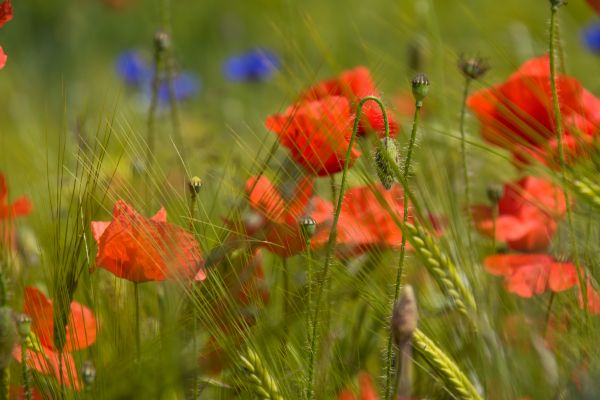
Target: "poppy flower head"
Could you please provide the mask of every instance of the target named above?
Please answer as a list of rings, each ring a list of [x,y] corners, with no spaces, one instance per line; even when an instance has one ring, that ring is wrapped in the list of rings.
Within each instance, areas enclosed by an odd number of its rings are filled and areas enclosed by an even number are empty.
[[[291,158],[308,172],[318,176],[326,176],[342,171],[346,154],[352,134],[352,116],[349,103],[346,98],[338,96],[330,96],[319,100],[305,102],[288,108],[285,113],[269,116],[266,121],[266,127],[277,135],[282,145],[289,149]],[[360,152],[353,147],[350,156],[350,165],[360,156]]]
[[[17,198],[13,203],[9,203],[8,196],[8,188],[5,176],[0,171],[0,247],[4,245],[11,249],[16,249],[15,236],[13,220],[14,218],[27,215],[31,212],[32,206],[28,198],[24,197]]]
[[[359,394],[360,395],[356,396],[351,389],[344,389],[338,396],[338,400],[378,400],[378,395],[371,378],[369,374],[363,371],[359,374],[358,378],[359,388]]]
[[[131,206],[120,199],[115,205],[113,212],[113,220],[109,222],[99,221],[92,221],[92,232],[98,246],[96,261],[96,265],[109,271],[117,276],[134,282],[159,281],[169,278],[179,278],[201,280],[205,279],[205,272],[201,266],[202,258],[199,246],[192,234],[173,224],[168,223],[165,209],[161,209],[150,219],[144,218]]]
[[[600,15],[600,0],[586,0],[589,5]]]
[[[58,381],[76,390],[81,388],[75,363],[71,352],[89,347],[96,341],[97,329],[97,322],[91,310],[75,301],[70,304],[70,312],[67,320],[66,333],[66,345],[59,357],[59,351],[54,347],[53,302],[37,289],[32,287],[26,287],[24,298],[24,312],[32,318],[31,332],[39,345],[28,348],[28,365],[37,372],[47,375],[54,375]],[[22,362],[20,345],[13,349],[13,356],[18,362]]]
[[[494,275],[503,276],[505,280],[505,286],[508,291],[522,297],[529,298],[535,295],[543,294],[547,291],[558,292],[569,289],[576,285],[577,281],[577,275],[575,267],[572,263],[563,263],[555,261],[552,257],[544,254],[502,254],[488,257],[484,260],[484,264],[488,272]]]
[[[0,47],[0,69],[3,69],[6,64],[8,56],[7,58],[7,56],[4,52],[1,46]]]
[[[517,160],[526,163],[531,162],[531,154],[546,163],[555,159],[556,145],[552,139],[556,139],[555,119],[553,110],[549,71],[549,60],[547,56],[530,59],[504,82],[491,88],[481,90],[471,95],[468,100],[469,107],[475,112],[482,126],[482,134],[485,140],[493,144],[511,151]],[[560,106],[564,122],[564,143],[571,142],[574,148],[585,145],[596,131],[595,127],[600,120],[598,113],[600,101],[582,87],[578,81],[571,77],[563,75],[557,75],[556,82],[561,102]]]
[[[301,101],[309,101],[320,100],[330,96],[341,96],[347,99],[352,107],[356,107],[358,103],[363,97],[370,96],[380,97],[379,92],[372,78],[369,70],[363,66],[358,66],[353,69],[344,71],[337,77],[323,81],[305,91],[301,96]],[[359,136],[367,133],[371,130],[377,132],[379,136],[383,136],[385,132],[385,128],[383,116],[380,108],[375,102],[369,101],[364,104],[362,110],[363,117],[360,122],[358,133]],[[398,125],[389,114],[388,117],[389,126],[391,135],[394,136],[398,133]]]
[[[498,215],[494,222],[491,207],[482,205],[473,207],[473,214],[477,229],[482,233],[491,237],[495,236],[497,240],[507,243],[509,248],[520,251],[542,251],[548,247],[557,228],[556,220],[562,217],[567,209],[562,190],[551,183],[540,178],[526,177],[515,183],[505,185],[504,192],[498,203]]]
[[[255,49],[246,53],[231,57],[226,61],[223,67],[224,73],[229,80],[237,82],[244,81],[261,81],[269,78],[280,68],[280,61],[276,54],[270,51],[261,49]]]
[[[13,18],[13,9],[10,0],[4,0],[0,5],[0,28],[1,28],[8,22]]]

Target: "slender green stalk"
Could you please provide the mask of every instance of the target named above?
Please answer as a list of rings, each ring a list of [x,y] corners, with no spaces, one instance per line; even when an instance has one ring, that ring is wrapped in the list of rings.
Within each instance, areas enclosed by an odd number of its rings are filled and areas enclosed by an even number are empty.
[[[316,338],[319,324],[320,306],[325,289],[328,285],[328,276],[333,250],[335,246],[337,235],[337,226],[339,218],[346,185],[347,173],[354,142],[357,134],[359,123],[361,118],[363,105],[368,101],[374,101],[378,104],[382,111],[384,120],[385,130],[389,135],[389,124],[385,108],[381,100],[373,96],[366,96],[360,100],[356,107],[356,111],[352,133],[348,146],[345,157],[337,203],[334,213],[334,216],[327,244],[323,269],[320,275],[319,283],[317,291],[315,306],[313,317],[313,324],[310,345],[310,352],[315,354],[316,348]],[[309,384],[312,388],[314,377],[314,355],[311,364],[309,367],[310,374],[309,379]],[[314,398],[314,392],[310,394],[309,400]]]
[[[136,356],[138,363],[141,359],[141,336],[140,317],[140,313],[139,290],[139,283],[134,281],[134,290],[135,312],[135,318],[136,340]]]
[[[282,298],[283,300],[283,317],[284,321],[288,321],[290,317],[290,279],[287,262],[287,257],[281,257],[283,288]]]
[[[0,400],[9,400],[10,369],[8,367],[4,368],[0,368]]]
[[[496,202],[496,204],[492,205],[492,234],[493,232],[492,241],[492,245],[493,253],[494,255],[497,251],[497,242],[496,238],[497,224],[497,220],[499,212],[499,206]]]
[[[587,296],[587,285],[585,281],[585,272],[581,265],[576,241],[569,192],[569,188],[566,167],[563,139],[563,128],[562,117],[558,95],[556,80],[557,37],[558,33],[558,9],[563,5],[563,1],[559,0],[550,0],[551,6],[550,32],[549,39],[549,50],[550,80],[555,118],[557,143],[562,184],[566,209],[567,221],[569,229],[569,236],[579,280],[585,310],[587,311],[588,307]],[[550,313],[550,308],[547,313]]]
[[[413,120],[413,124],[410,137],[402,176],[408,187],[408,184],[413,151],[416,140],[416,136],[420,119],[420,113],[422,106],[422,101],[415,101],[416,106]],[[393,338],[390,330],[388,338],[387,349],[386,374],[385,399],[390,399],[392,392],[393,361],[394,357],[393,346]],[[400,292],[406,249],[407,236],[403,234],[401,244],[398,265],[396,276],[394,294],[394,305],[398,299]],[[408,221],[409,211],[408,209],[409,203],[407,196],[405,194],[403,208],[403,225]]]
[[[28,347],[28,343],[27,339],[22,341],[21,348],[21,356],[22,360],[21,362],[23,379],[23,383],[24,395],[26,400],[31,400],[32,398],[31,379],[29,370],[28,365],[28,353],[27,351]]]
[[[467,76],[465,80],[460,118],[461,150],[462,162],[462,166],[465,194],[465,203],[467,211],[466,215],[466,219],[468,227],[467,232],[467,242],[470,250],[474,247],[472,245],[471,228],[471,218],[469,210],[470,200],[470,185],[468,165],[466,143],[465,120],[468,96],[469,94],[469,90],[472,79]]]
[[[308,362],[307,380],[306,399],[313,399],[313,381],[314,359],[315,352],[314,341],[310,334],[314,327],[314,323],[311,318],[313,299],[312,301],[313,281],[312,254],[311,249],[311,238],[306,236],[306,240],[307,280],[307,326]]]

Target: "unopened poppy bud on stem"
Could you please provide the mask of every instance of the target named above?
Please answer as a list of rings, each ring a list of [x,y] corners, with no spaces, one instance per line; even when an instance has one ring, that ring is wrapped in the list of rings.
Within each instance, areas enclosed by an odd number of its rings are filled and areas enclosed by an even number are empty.
[[[94,383],[96,375],[96,370],[94,364],[90,361],[88,360],[83,363],[81,370],[81,376],[86,387],[88,388]]]
[[[488,198],[492,204],[496,204],[499,202],[503,195],[503,186],[499,184],[489,184],[486,190],[486,193]]]
[[[418,313],[416,301],[413,289],[411,285],[405,285],[402,289],[402,291],[398,300],[394,306],[391,324],[391,328],[393,333],[394,339],[397,345],[401,346],[412,338],[413,332],[416,330],[418,321]]]
[[[399,154],[396,146],[394,140],[388,137],[381,139],[381,144],[375,151],[375,161],[377,174],[383,186],[388,190],[391,188],[394,182],[393,168],[392,163],[399,164]]]
[[[26,314],[19,314],[17,317],[17,329],[20,336],[22,340],[25,340],[29,335],[31,331],[31,326],[32,320],[30,316]]]
[[[188,186],[190,190],[193,194],[197,194],[199,193],[202,186],[202,179],[197,176],[193,176],[188,183]]]
[[[424,73],[419,73],[413,78],[412,83],[412,92],[414,97],[416,101],[417,107],[421,107],[424,99],[427,95],[429,91],[430,82],[427,77]]]
[[[476,80],[484,76],[486,72],[490,69],[490,67],[486,60],[480,57],[472,57],[466,58],[461,55],[458,62],[458,66],[460,70],[466,78]]]
[[[300,229],[303,236],[306,241],[310,240],[315,233],[316,231],[316,221],[310,216],[304,216],[300,218],[299,223]]]

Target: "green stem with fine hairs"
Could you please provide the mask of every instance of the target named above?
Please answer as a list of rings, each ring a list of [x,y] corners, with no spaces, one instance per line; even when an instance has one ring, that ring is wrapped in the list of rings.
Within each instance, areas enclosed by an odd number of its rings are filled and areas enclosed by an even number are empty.
[[[27,351],[28,347],[28,338],[22,341],[21,348],[21,360],[23,380],[23,385],[24,395],[26,400],[32,400],[31,378],[28,366],[28,355]]]
[[[314,399],[313,383],[314,377],[314,354],[316,350],[316,339],[319,323],[320,307],[325,287],[327,286],[329,269],[331,262],[332,253],[335,246],[337,235],[336,229],[339,218],[346,185],[348,167],[349,165],[354,142],[357,134],[363,106],[368,101],[373,101],[377,103],[381,109],[383,114],[386,136],[389,135],[389,124],[385,107],[379,98],[372,96],[366,96],[359,101],[356,107],[356,111],[352,133],[345,156],[339,192],[333,220],[326,248],[325,259],[323,269],[320,275],[319,283],[317,291],[315,306],[313,317],[313,323],[310,342],[310,351],[313,355],[311,358],[311,365],[309,365],[308,394],[308,399]]]
[[[307,384],[306,398],[311,399],[313,395],[313,391],[312,386],[313,382],[314,356],[315,351],[312,338],[310,333],[313,329],[313,322],[311,318],[312,306],[312,301],[313,293],[312,295],[313,277],[311,245],[311,238],[307,236],[305,241],[306,245],[307,275],[307,328],[308,326],[307,333],[308,354],[308,361]]]
[[[584,282],[585,274],[581,265],[576,240],[571,207],[569,199],[569,188],[567,175],[563,141],[563,127],[562,118],[556,82],[556,58],[557,46],[558,22],[557,18],[558,10],[562,3],[555,0],[551,2],[551,10],[549,48],[550,78],[551,88],[555,118],[558,151],[564,197],[566,208],[567,222],[569,229],[569,236],[579,280],[585,311],[588,309],[587,292],[587,283]],[[549,306],[548,315],[551,311]]]
[[[407,224],[409,213],[408,207],[409,203],[406,193],[408,186],[409,177],[413,151],[416,140],[416,136],[420,119],[420,113],[422,106],[422,101],[415,101],[416,106],[413,120],[413,124],[403,171],[403,178],[405,182],[405,192],[403,208],[403,224]],[[393,349],[393,336],[390,328],[387,345],[386,362],[386,378],[385,395],[384,399],[390,399],[392,394],[392,379],[394,354]],[[406,235],[402,235],[401,245],[395,284],[394,300],[393,304],[396,303],[399,297],[403,272],[406,249]]]
[[[140,317],[140,313],[139,290],[139,283],[134,281],[134,291],[135,313],[135,318],[136,340],[136,358],[138,362],[141,360],[141,338]]]
[[[461,149],[462,163],[463,177],[465,188],[465,204],[467,209],[466,218],[468,227],[467,232],[467,242],[470,249],[472,249],[471,224],[471,218],[469,210],[470,200],[470,186],[466,144],[465,119],[466,115],[467,101],[468,98],[470,85],[472,80],[470,77],[466,77],[465,80],[459,126],[460,126],[461,142]]]

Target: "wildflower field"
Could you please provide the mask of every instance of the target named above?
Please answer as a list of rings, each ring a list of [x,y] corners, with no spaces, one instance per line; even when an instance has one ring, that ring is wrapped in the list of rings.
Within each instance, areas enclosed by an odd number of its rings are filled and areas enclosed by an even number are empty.
[[[600,399],[600,0],[482,0],[340,1],[0,0],[0,399],[337,399],[341,400],[440,399]]]

